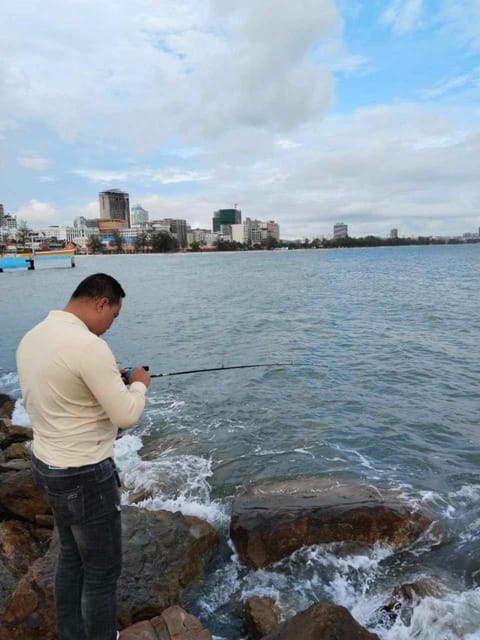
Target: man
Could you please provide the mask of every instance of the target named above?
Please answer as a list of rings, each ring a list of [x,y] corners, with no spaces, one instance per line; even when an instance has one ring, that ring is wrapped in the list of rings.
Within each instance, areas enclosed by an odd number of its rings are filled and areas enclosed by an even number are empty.
[[[55,577],[55,597],[60,640],[115,640],[117,636],[116,603],[116,584],[121,571],[121,528],[118,477],[113,460],[113,445],[119,428],[129,428],[138,421],[144,408],[146,391],[150,382],[149,374],[141,367],[134,368],[126,385],[108,345],[99,337],[108,330],[119,313],[125,293],[119,283],[111,276],[100,273],[88,277],[80,283],[63,311],[51,311],[45,319],[24,336],[17,350],[17,366],[24,403],[33,428],[32,471],[35,483],[45,489],[54,515],[60,547]]]

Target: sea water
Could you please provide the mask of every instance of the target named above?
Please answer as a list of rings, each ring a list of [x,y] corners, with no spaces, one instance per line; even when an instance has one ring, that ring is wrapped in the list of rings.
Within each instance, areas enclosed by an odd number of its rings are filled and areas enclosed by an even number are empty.
[[[130,494],[142,495],[142,507],[175,510],[205,518],[219,530],[222,542],[202,584],[190,597],[188,606],[220,640],[247,638],[240,610],[245,599],[253,594],[274,597],[288,616],[321,599],[347,606],[357,620],[385,640],[480,640],[480,593],[471,577],[480,566],[479,298],[480,244],[343,250],[78,257],[76,268],[0,273],[0,388],[19,397],[14,351],[23,334],[53,308],[62,308],[79,280],[94,272],[107,272],[120,280],[127,293],[120,316],[106,336],[121,366],[148,364],[152,373],[252,363],[281,362],[284,366],[226,371],[152,379],[144,415],[136,428],[117,441],[116,456]],[[247,483],[298,477],[305,475],[351,478],[395,489],[405,502],[429,508],[437,515],[448,535],[448,543],[438,547],[428,535],[402,552],[383,544],[355,553],[341,545],[321,545],[302,549],[265,570],[249,571],[238,560],[227,535],[232,496]],[[443,597],[425,599],[407,616],[391,621],[379,613],[395,585],[437,575],[449,586]],[[15,422],[29,424],[20,400],[15,410]]]

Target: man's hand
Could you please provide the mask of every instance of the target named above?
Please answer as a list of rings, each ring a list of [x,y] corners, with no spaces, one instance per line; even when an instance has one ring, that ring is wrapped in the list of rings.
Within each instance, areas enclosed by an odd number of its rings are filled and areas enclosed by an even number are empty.
[[[135,367],[128,378],[125,377],[125,374],[130,370],[127,368],[119,370],[125,383],[129,385],[136,381],[141,382],[148,388],[150,383],[150,376],[148,372],[142,367]]]

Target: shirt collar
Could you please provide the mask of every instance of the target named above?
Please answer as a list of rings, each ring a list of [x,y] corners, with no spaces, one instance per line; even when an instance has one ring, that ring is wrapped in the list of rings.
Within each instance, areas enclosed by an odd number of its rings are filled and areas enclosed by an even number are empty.
[[[48,315],[47,318],[57,321],[63,322],[71,324],[75,324],[89,331],[87,325],[81,320],[75,314],[61,310],[51,310]]]

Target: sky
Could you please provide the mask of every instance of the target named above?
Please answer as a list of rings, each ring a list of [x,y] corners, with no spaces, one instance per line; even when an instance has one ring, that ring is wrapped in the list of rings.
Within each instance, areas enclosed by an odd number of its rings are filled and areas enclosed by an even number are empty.
[[[282,239],[331,237],[334,222],[347,222],[350,236],[387,235],[395,227],[401,235],[453,235],[477,231],[480,225],[480,0],[100,0],[1,0],[0,11],[0,200],[6,211],[34,227],[71,224],[76,216],[99,217],[98,193],[111,187],[129,192],[131,206],[140,203],[153,218],[184,218],[193,227],[211,228],[213,211],[237,205],[244,217],[278,221]]]

